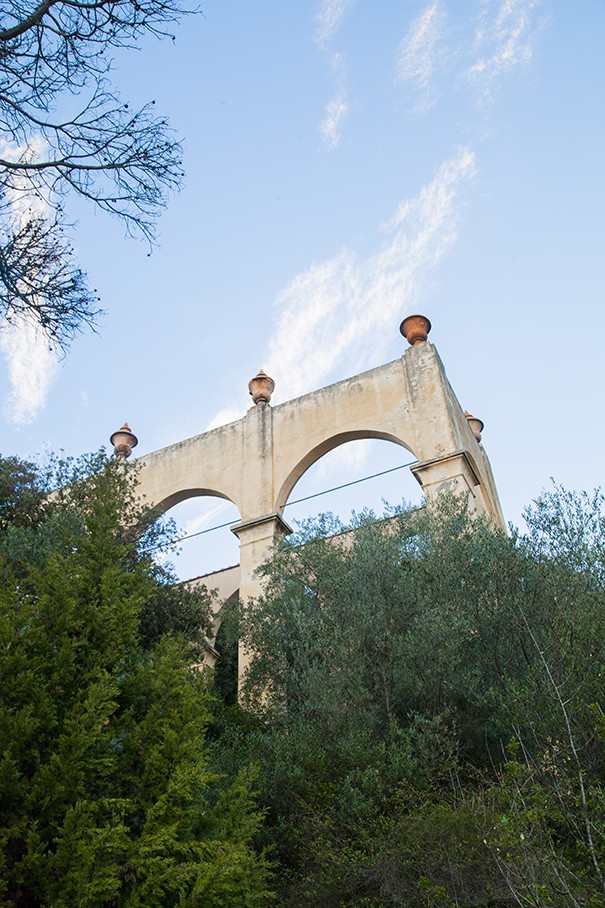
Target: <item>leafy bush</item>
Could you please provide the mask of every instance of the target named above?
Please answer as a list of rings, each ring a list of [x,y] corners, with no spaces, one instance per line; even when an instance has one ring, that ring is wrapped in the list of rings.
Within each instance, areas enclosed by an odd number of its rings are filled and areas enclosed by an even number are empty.
[[[265,596],[240,611],[240,634],[254,655],[244,694],[260,725],[234,736],[229,760],[257,758],[268,824],[261,833],[280,861],[279,890],[283,906],[557,906],[595,906],[605,901],[605,860],[603,676],[605,661],[605,596],[603,588],[603,497],[571,494],[555,488],[527,512],[528,534],[498,532],[485,520],[470,517],[459,500],[444,498],[429,511],[395,513],[385,522],[358,519],[356,532],[326,539],[330,518],[305,528],[294,544],[280,546],[264,569]]]

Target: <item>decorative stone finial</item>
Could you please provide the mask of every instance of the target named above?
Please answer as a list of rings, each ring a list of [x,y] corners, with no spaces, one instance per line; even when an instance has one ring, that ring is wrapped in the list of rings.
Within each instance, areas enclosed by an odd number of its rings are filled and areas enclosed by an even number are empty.
[[[411,347],[421,343],[426,342],[429,333],[431,329],[431,322],[425,316],[419,315],[410,315],[403,320],[400,326],[400,332],[407,340]]]
[[[482,434],[481,434],[484,428],[484,424],[482,420],[472,415],[472,414],[465,410],[464,414],[467,420],[473,434],[478,443],[481,441]]]
[[[112,434],[110,438],[110,442],[114,447],[114,453],[117,458],[124,460],[130,456],[134,447],[138,444],[138,439],[130,429],[129,425],[125,422],[123,426]]]
[[[273,392],[275,388],[275,382],[261,369],[258,373],[249,383],[249,392],[252,397],[255,407],[263,407],[269,404]]]

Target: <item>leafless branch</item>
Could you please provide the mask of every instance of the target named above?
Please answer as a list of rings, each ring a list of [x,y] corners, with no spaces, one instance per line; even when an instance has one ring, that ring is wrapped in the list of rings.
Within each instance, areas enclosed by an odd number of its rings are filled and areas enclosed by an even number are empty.
[[[186,11],[180,0],[73,0],[0,0],[0,124],[5,141],[0,150],[0,245],[1,314],[9,318],[28,309],[53,338],[64,347],[81,325],[92,325],[97,312],[94,293],[87,290],[85,275],[74,265],[72,249],[64,238],[63,197],[75,193],[124,221],[128,234],[141,235],[153,243],[156,219],[170,192],[179,189],[183,175],[181,148],[165,119],[156,115],[153,101],[133,112],[108,82],[112,48],[134,47],[146,32],[163,37]],[[36,254],[42,267],[36,275]]]

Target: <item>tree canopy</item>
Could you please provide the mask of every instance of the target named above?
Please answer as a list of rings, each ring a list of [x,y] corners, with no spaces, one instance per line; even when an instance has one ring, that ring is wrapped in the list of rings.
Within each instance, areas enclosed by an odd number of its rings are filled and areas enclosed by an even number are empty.
[[[141,514],[135,507],[130,473],[123,465],[96,458],[54,471],[71,483],[47,496],[48,480],[33,467],[13,460],[1,461],[0,606],[0,905],[7,906],[202,906],[260,906],[266,902],[268,863],[250,844],[262,818],[251,797],[252,776],[246,767],[229,780],[210,767],[207,734],[213,719],[213,702],[204,673],[191,669],[199,658],[207,616],[208,594],[174,585],[149,555],[149,539],[138,542]]]
[[[263,568],[264,596],[231,613],[235,634],[254,654],[241,705],[220,698],[229,673],[218,671],[211,690],[207,674],[191,669],[199,660],[207,619],[208,595],[176,584],[151,554],[169,531],[158,524],[141,537],[150,516],[138,507],[130,468],[95,457],[43,471],[9,457],[0,467],[0,906],[261,906],[274,901],[285,908],[600,908],[605,898],[605,729],[603,695],[605,656],[605,497],[558,490],[543,494],[526,514],[527,532],[505,534],[445,496],[429,511],[394,511],[385,522],[361,514],[351,535],[330,516],[303,528],[297,538],[281,545]]]
[[[422,908],[546,906],[595,908],[605,900],[605,734],[603,688],[605,665],[604,498],[555,490],[542,496],[527,514],[528,534],[497,532],[487,521],[471,518],[458,501],[445,499],[429,512],[399,513],[379,524],[362,515],[354,533],[325,538],[342,528],[327,516],[305,528],[295,541],[279,548],[264,569],[266,594],[239,614],[240,635],[254,655],[245,693],[259,724],[233,731],[233,748],[223,748],[223,760],[256,759],[260,761],[262,800],[269,813],[262,840],[272,845],[279,860],[279,894],[282,906],[357,906]]]
[[[29,317],[42,327],[50,339],[64,348],[83,325],[93,324],[98,313],[96,291],[90,290],[67,238],[63,199],[74,193],[124,221],[128,232],[153,239],[155,218],[165,204],[167,193],[179,187],[182,175],[181,149],[165,118],[156,114],[154,101],[134,110],[122,100],[109,79],[114,49],[135,47],[147,33],[162,37],[187,10],[178,0],[17,0],[0,0],[0,116],[3,132],[0,155],[0,314],[8,321]]]

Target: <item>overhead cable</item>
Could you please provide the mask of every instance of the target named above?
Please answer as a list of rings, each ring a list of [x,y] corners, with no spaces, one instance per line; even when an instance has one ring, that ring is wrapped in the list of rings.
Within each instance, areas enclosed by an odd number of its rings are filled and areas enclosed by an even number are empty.
[[[292,501],[288,501],[283,507],[283,509],[351,486],[412,466],[419,461],[415,460],[410,462],[400,465],[333,487],[318,492]],[[213,526],[182,537],[178,541],[179,544],[184,541],[212,532],[216,530],[235,525],[238,521],[228,521],[228,522]]]

